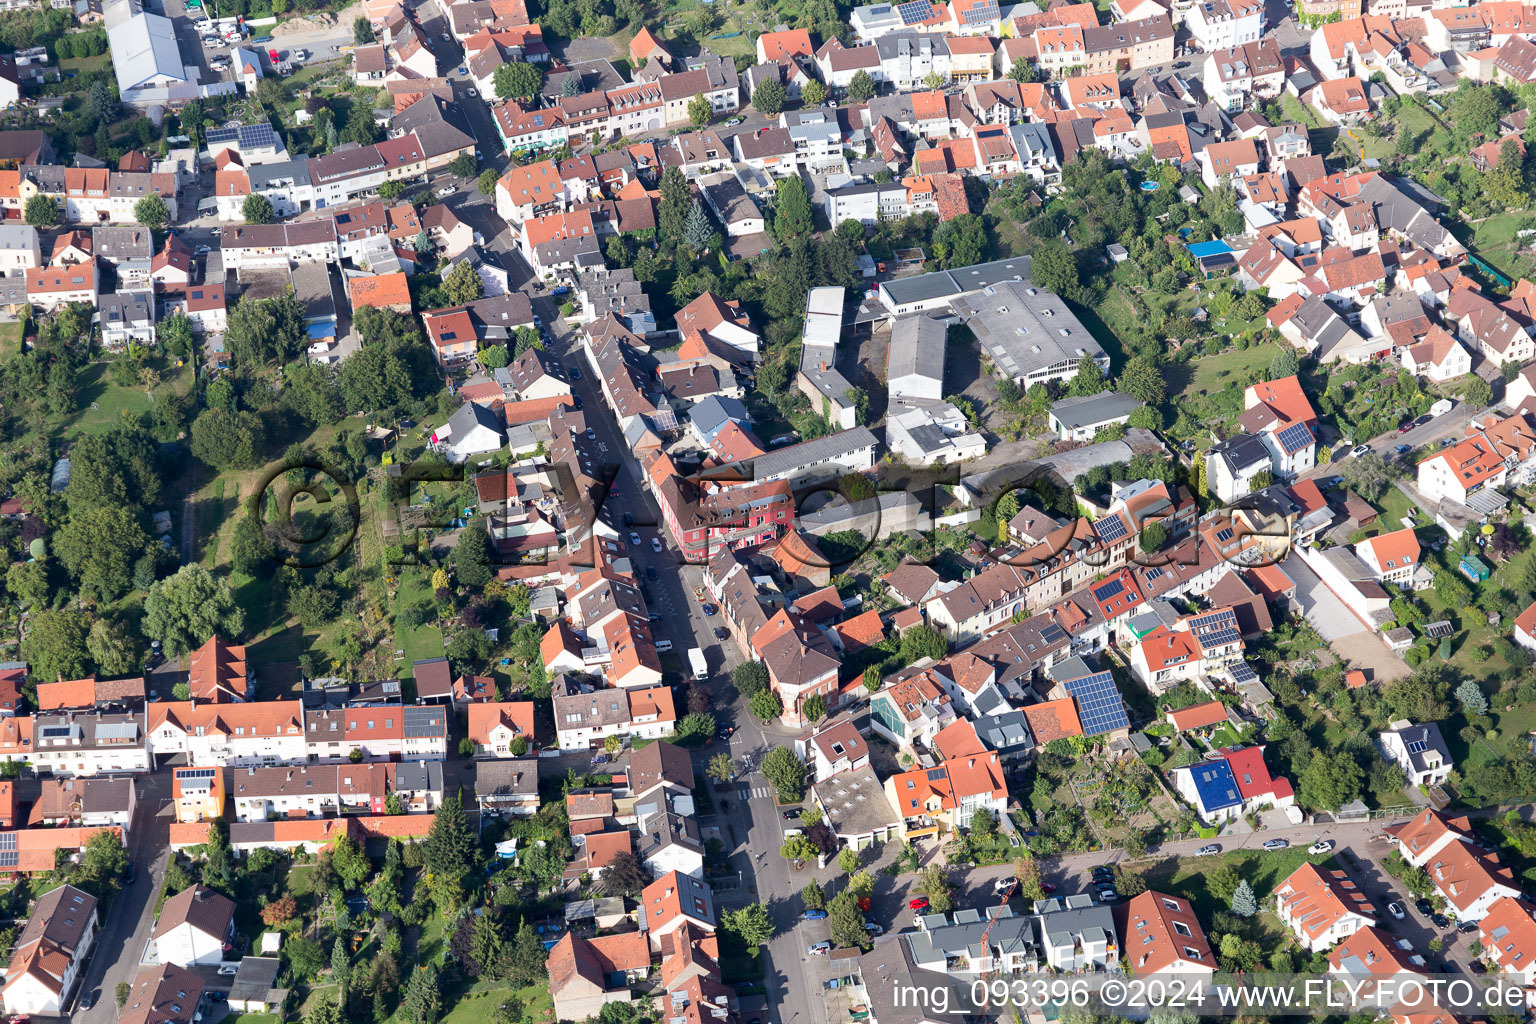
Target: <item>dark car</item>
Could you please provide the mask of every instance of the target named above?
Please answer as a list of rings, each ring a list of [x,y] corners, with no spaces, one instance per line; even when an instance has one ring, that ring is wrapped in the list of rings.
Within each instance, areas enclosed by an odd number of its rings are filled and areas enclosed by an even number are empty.
[[[1394,453],[1400,455],[1408,453],[1412,450],[1412,446],[1407,444],[1402,444],[1394,447]]]
[[[1094,878],[1105,877],[1113,877],[1114,873],[1114,869],[1106,865],[1097,865],[1092,870],[1092,874]]]
[[[131,885],[135,880],[136,876],[136,866],[132,861],[128,861],[124,874],[124,882]]]
[[[581,372],[578,366],[573,365],[568,368],[570,376],[572,380],[581,380]]]
[[[1414,424],[1413,421],[1409,421],[1400,425],[1397,429],[1399,433],[1405,433],[1414,428]]]
[[[1427,917],[1435,913],[1433,906],[1427,898],[1421,898],[1415,902],[1416,909],[1423,915]]]
[[[1470,969],[1474,974],[1481,975],[1486,973],[1486,968],[1481,960],[1472,960],[1469,965]]]
[[[782,817],[786,820],[797,820],[800,816],[800,810],[787,810],[782,813]]]
[[[646,571],[646,576],[648,580],[657,580],[657,574],[655,568],[651,566],[647,566]]]
[[[1414,426],[1419,426],[1429,422],[1433,417],[1427,413],[1419,416],[1413,422]]]
[[[717,610],[714,605],[704,604],[702,610],[706,617],[712,617],[716,614]]]
[[[723,640],[727,638],[728,634],[727,630],[722,627],[717,627],[714,631],[714,635],[717,640]]]
[[[1450,923],[1449,919],[1443,914],[1436,913],[1431,916],[1431,920],[1434,925],[1439,928],[1444,928],[1449,927]]]

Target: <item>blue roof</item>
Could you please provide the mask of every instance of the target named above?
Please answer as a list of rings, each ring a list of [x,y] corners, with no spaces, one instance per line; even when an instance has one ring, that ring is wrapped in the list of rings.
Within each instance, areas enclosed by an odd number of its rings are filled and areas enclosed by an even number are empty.
[[[1225,760],[1201,761],[1186,768],[1191,774],[1201,807],[1207,813],[1237,806],[1242,802],[1232,770]]]
[[[337,326],[335,320],[326,320],[308,324],[308,336],[312,339],[323,339],[333,337],[337,334]]]
[[[1193,257],[1200,259],[1234,252],[1232,247],[1223,241],[1216,240],[1201,243],[1187,244],[1186,247]]]

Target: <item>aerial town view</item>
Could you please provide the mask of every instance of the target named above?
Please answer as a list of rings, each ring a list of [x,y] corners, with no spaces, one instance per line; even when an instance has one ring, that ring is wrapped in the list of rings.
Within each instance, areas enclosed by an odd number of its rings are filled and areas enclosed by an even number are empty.
[[[1536,990],[1536,5],[1502,0],[141,0],[0,0],[0,1024],[1094,1024],[1303,1017],[1332,1024],[1523,1024]],[[1153,994],[1256,992],[1346,987],[1351,996],[1236,1009]]]

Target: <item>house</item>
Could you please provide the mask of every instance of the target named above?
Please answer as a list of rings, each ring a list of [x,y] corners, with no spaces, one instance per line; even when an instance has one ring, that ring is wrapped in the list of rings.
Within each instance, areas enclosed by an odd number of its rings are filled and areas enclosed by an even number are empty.
[[[474,743],[476,755],[494,757],[521,756],[511,751],[511,744],[521,736],[525,752],[531,747],[534,736],[534,704],[530,701],[498,703],[473,703],[468,708],[468,738]]]
[[[1396,762],[1403,770],[1411,787],[1438,785],[1446,780],[1455,764],[1437,724],[1433,722],[1417,725],[1401,720],[1390,723],[1389,729],[1379,734],[1379,740],[1385,757]]]
[[[1486,852],[1468,842],[1449,843],[1439,852],[1426,860],[1424,870],[1459,921],[1472,922],[1481,920],[1498,900],[1506,897],[1519,898],[1522,894],[1512,870],[1501,864],[1496,853]]]
[[[141,969],[132,983],[126,1001],[119,1012],[118,1021],[122,1024],[192,1024],[198,1018],[205,985],[198,974],[173,964],[163,963],[157,966],[147,966]]]
[[[1054,403],[1050,408],[1048,425],[1062,440],[1091,442],[1099,430],[1112,426],[1127,424],[1135,410],[1145,405],[1141,401],[1116,391],[1106,391],[1096,395],[1064,398]]]
[[[1420,547],[1415,531],[1409,528],[1400,530],[1370,538],[1356,545],[1355,553],[1378,580],[1409,587],[1413,576],[1419,565]]]
[[[1430,456],[1418,464],[1418,489],[1426,499],[1436,502],[1448,498],[1465,505],[1469,496],[1485,488],[1495,488],[1510,483],[1527,483],[1536,469],[1536,431],[1524,415],[1517,414],[1502,420],[1476,420],[1468,424],[1463,440]]]
[[[266,957],[244,956],[234,977],[227,997],[230,1009],[238,1013],[253,1013],[257,1014],[280,1013],[289,991],[275,987],[283,962],[279,957]]]
[[[1423,375],[1433,382],[1442,383],[1460,378],[1471,372],[1471,355],[1453,335],[1438,326],[1433,326],[1421,342],[1401,350],[1401,364],[1412,373]]]
[[[87,962],[98,933],[97,898],[71,885],[62,885],[44,893],[31,908],[30,915],[15,942],[15,947],[0,993],[7,1013],[63,1015],[65,997],[70,993],[82,966]]]
[[[51,826],[84,827],[118,826],[126,831],[131,823],[137,802],[137,792],[133,780],[126,778],[55,778],[41,780],[39,793],[29,814],[29,823]]]
[[[190,654],[188,678],[191,699],[195,702],[219,704],[233,702],[243,702],[248,696],[250,677],[243,645],[231,645],[216,634]]]
[[[850,719],[843,719],[819,728],[795,740],[795,753],[812,768],[814,779],[823,780],[842,772],[855,770],[868,765],[870,756],[868,744]]]
[[[658,879],[643,890],[639,898],[638,916],[642,934],[647,934],[653,950],[661,950],[678,929],[687,927],[702,933],[714,934],[717,924],[712,889],[702,881],[673,872]]]
[[[165,901],[152,935],[158,962],[184,967],[222,963],[225,945],[232,937],[235,906],[228,898],[200,884],[195,884]]]
[[[1470,821],[1466,817],[1449,818],[1436,811],[1427,809],[1403,824],[1388,827],[1384,830],[1399,841],[1398,849],[1405,861],[1415,867],[1422,867],[1452,844],[1472,841]]]
[[[476,456],[499,451],[506,441],[504,419],[494,411],[476,402],[466,402],[449,417],[448,421],[430,436],[434,450],[440,450],[451,463],[461,464]]]
[[[678,796],[690,797],[696,782],[690,756],[685,749],[663,740],[633,751],[630,757],[628,773],[631,795],[639,802],[648,798],[654,801],[658,797],[666,799]]]
[[[173,790],[172,797],[177,823],[197,823],[222,818],[225,796],[224,774],[220,769],[212,767],[180,767],[173,769]]]
[[[1135,977],[1144,978],[1164,973],[1195,977],[1214,974],[1217,964],[1193,907],[1187,899],[1149,890],[1139,894],[1113,910],[1117,933],[1123,937],[1123,955]]]
[[[1304,100],[1325,122],[1340,126],[1355,126],[1370,116],[1371,106],[1364,83],[1358,76],[1322,82],[1306,93]]]
[[[1360,929],[1328,953],[1329,973],[1361,981],[1398,978],[1403,975],[1424,974],[1427,964],[1423,957],[1414,953],[1411,943],[1405,939],[1398,939],[1382,928],[1371,926]],[[1361,992],[1369,999],[1370,988]]]
[[[1208,759],[1194,764],[1177,768],[1170,773],[1177,792],[1190,802],[1203,822],[1213,824],[1236,819],[1243,814],[1243,802],[1233,773],[1225,759]]]
[[[338,771],[335,766],[298,766],[248,767],[234,771],[232,783],[236,821],[263,821],[279,817],[287,819],[325,817],[340,813],[340,797]],[[379,803],[384,802],[382,766],[374,766],[380,769],[378,777]],[[315,715],[306,724],[316,726]]]
[[[1536,651],[1536,602],[1533,602],[1516,617],[1513,627],[1513,638],[1516,643],[1528,649]]]
[[[1362,929],[1377,924],[1376,911],[1365,895],[1342,870],[1322,868],[1305,862],[1276,888],[1277,915],[1306,950],[1316,952],[1328,948]]]
[[[1082,893],[1068,896],[1064,899],[1052,898],[1036,902],[1034,907],[1047,965],[1057,971],[1070,973],[1102,971],[1118,961],[1120,955],[1114,912],[1109,906],[1095,902],[1092,896]]]
[[[477,763],[475,775],[475,794],[477,803],[482,813],[527,817],[536,814],[539,806],[537,759],[523,758],[497,761],[484,761]]]
[[[650,951],[644,934],[633,932],[582,938],[568,931],[550,950],[547,962],[549,987],[558,1017],[563,1020],[579,1020],[597,1016],[605,1005],[616,1002],[627,1005],[634,1001],[630,986],[646,977],[650,969]]]
[[[1198,49],[1208,53],[1229,49],[1258,41],[1264,30],[1264,6],[1256,0],[1198,0],[1190,4],[1183,19]]]
[[[1478,940],[1482,946],[1482,956],[1498,973],[1516,976],[1527,989],[1536,983],[1536,907],[1522,897],[1502,897],[1491,904],[1487,912],[1478,922]]]
[[[1257,147],[1252,139],[1238,139],[1227,142],[1217,143],[1203,148],[1198,156],[1202,169],[1202,180],[1208,188],[1214,189],[1224,182],[1257,174],[1260,166],[1260,156]]]
[[[1254,490],[1254,481],[1262,475],[1272,475],[1272,457],[1269,449],[1259,437],[1244,433],[1225,439],[1206,451],[1206,464],[1211,492],[1222,502],[1232,502]]]

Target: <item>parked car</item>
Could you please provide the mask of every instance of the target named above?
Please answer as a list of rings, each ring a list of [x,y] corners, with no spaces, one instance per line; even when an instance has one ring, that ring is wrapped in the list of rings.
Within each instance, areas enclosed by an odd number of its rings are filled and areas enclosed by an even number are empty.
[[[80,1006],[81,1010],[89,1010],[95,1005],[99,995],[99,991],[92,991],[84,996],[81,1001]]]
[[[1308,847],[1308,854],[1322,854],[1331,851],[1336,845],[1334,841],[1330,840],[1319,840]]]
[[[815,955],[824,955],[833,947],[829,941],[823,941],[808,946],[808,953]]]
[[[270,43],[273,37],[268,35],[266,36],[257,37],[252,40],[252,44],[263,44]]]
[[[1350,454],[1355,457],[1359,457],[1371,452],[1372,450],[1370,445],[1363,444],[1355,446],[1351,451]]]
[[[910,909],[919,910],[923,910],[929,908],[929,900],[925,897],[920,896],[910,899],[908,905]]]
[[[131,885],[136,879],[136,866],[132,861],[128,861],[124,874],[124,882]]]
[[[878,937],[883,934],[883,926],[873,922],[866,922],[865,927],[866,931],[872,936]]]
[[[238,971],[238,964],[221,964],[217,971],[218,975],[235,975]]]
[[[1399,902],[1394,901],[1387,906],[1388,911],[1394,919],[1399,920],[1405,919],[1406,915],[1403,905]]]
[[[601,765],[609,762],[609,755],[606,753],[597,753],[591,759],[591,763],[594,765]]]
[[[653,537],[651,540],[651,544],[653,551],[658,553],[662,551],[662,546],[658,538]]]
[[[651,566],[646,566],[646,578],[653,581],[658,578],[655,568]]]
[[[801,813],[799,809],[782,811],[782,817],[786,820],[798,820]]]
[[[728,631],[723,627],[716,627],[714,630],[714,635],[717,640],[725,640],[728,636]]]
[[[1209,844],[1200,848],[1196,852],[1198,856],[1207,856],[1219,854],[1222,849],[1221,844]]]
[[[1011,877],[1002,877],[994,880],[994,891],[998,893],[1002,893],[1010,891],[1016,885],[1016,880]]]
[[[1264,850],[1276,850],[1288,848],[1290,844],[1287,839],[1277,838],[1266,841],[1263,845]]]
[[[728,127],[733,127],[743,123],[744,119],[740,117],[734,117],[724,122],[723,126]]]
[[[579,367],[573,365],[568,367],[569,373],[572,380],[581,380],[581,371]]]
[[[1411,420],[1400,425],[1397,429],[1399,433],[1405,433],[1412,429],[1415,423]]]
[[[816,909],[805,910],[802,916],[802,920],[820,920],[825,919],[828,917],[826,910]]]
[[[1097,865],[1092,870],[1092,877],[1096,880],[1103,878],[1114,878],[1114,869],[1106,865]]]
[[[585,435],[588,440],[595,440],[596,438],[595,430],[589,426],[586,430]]]
[[[1432,923],[1438,928],[1446,928],[1450,926],[1450,921],[1444,914],[1436,913],[1430,916]]]
[[[1098,891],[1098,896],[1101,903],[1106,904],[1114,903],[1118,901],[1120,897],[1115,890],[1110,889]]]
[[[716,614],[717,610],[714,605],[704,604],[702,609],[705,616],[708,617],[712,617]]]
[[[1415,902],[1415,907],[1419,913],[1427,917],[1432,916],[1435,912],[1432,903],[1426,898],[1421,898]]]
[[[1407,444],[1402,444],[1394,447],[1394,453],[1398,455],[1406,454],[1412,450],[1412,446]]]
[[[639,534],[632,531],[629,535],[629,544],[638,546],[641,543]]]

